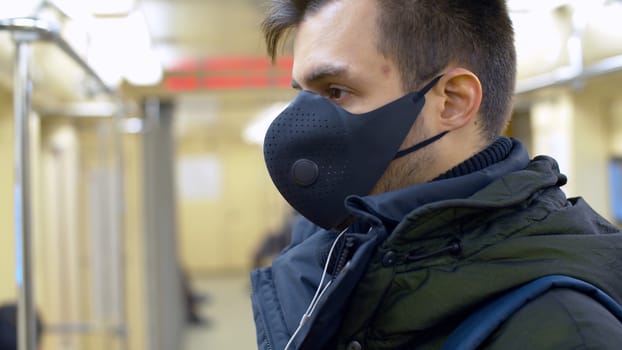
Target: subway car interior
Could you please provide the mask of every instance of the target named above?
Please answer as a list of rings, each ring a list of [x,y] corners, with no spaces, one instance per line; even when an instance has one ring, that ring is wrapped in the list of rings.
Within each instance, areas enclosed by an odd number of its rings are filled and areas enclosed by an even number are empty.
[[[249,271],[265,264],[287,243],[286,233],[292,212],[271,181],[263,161],[262,142],[268,124],[297,93],[291,87],[292,52],[288,46],[274,62],[268,57],[260,28],[267,2],[258,0],[0,0],[0,232],[0,305],[17,305],[17,327],[21,350],[144,350],[247,349],[256,347],[250,292]],[[568,196],[584,196],[601,215],[620,226],[622,213],[622,0],[507,0],[514,26],[518,60],[518,73],[512,122],[504,133],[524,141],[531,155],[553,155],[570,181],[563,188]]]

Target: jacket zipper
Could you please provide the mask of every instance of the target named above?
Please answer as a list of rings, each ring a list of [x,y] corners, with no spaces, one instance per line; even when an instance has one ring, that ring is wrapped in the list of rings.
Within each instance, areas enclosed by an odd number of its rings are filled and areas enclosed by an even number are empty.
[[[355,241],[354,237],[350,237],[346,236],[344,243],[342,247],[339,252],[334,269],[333,268],[332,280],[335,280],[336,278],[343,269],[353,253],[355,249]]]
[[[263,303],[259,303],[258,301],[255,302],[259,309],[260,313],[259,315],[263,328],[264,331],[263,342],[266,346],[266,350],[274,350],[271,344],[269,337],[269,329],[267,323],[265,319],[265,312],[263,307]],[[258,295],[255,290],[251,282],[251,295],[255,296],[259,296]]]
[[[264,336],[264,344],[266,345],[266,349],[269,350],[273,350],[273,349],[269,340],[267,336]]]

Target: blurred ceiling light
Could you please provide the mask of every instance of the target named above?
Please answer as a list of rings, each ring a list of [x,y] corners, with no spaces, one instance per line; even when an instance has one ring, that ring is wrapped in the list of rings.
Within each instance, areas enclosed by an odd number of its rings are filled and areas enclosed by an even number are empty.
[[[163,74],[163,68],[159,57],[153,49],[149,32],[146,20],[142,12],[134,11],[131,15],[126,18],[127,29],[128,33],[134,33],[126,40],[127,48],[126,46],[125,63],[123,73],[128,82],[134,85],[153,85],[157,84],[162,80]]]
[[[123,79],[121,69],[124,63],[123,57],[126,53],[123,49],[121,43],[118,45],[115,44],[116,36],[111,33],[105,34],[105,28],[100,22],[91,32],[91,41],[88,49],[87,60],[92,67],[100,76],[106,84],[112,87],[118,87]]]
[[[95,16],[116,17],[124,17],[132,13],[136,6],[135,0],[47,0],[47,2],[54,5],[71,18],[77,19],[86,18],[95,15]],[[41,0],[38,1],[40,4]]]
[[[593,62],[605,58],[619,55],[622,50],[622,33],[620,23],[620,19],[622,19],[622,2],[618,1],[614,2],[613,1],[608,3],[604,6],[593,9],[593,13],[587,21],[583,38],[584,56],[586,62]]]
[[[570,0],[507,0],[507,4],[509,12],[525,12],[544,11],[548,11],[568,3]]]
[[[7,18],[26,17],[31,16],[38,6],[42,0],[22,0],[18,1],[12,0],[0,0],[0,7],[2,10],[2,18]]]
[[[591,15],[588,20],[589,24],[588,25],[599,34],[604,36],[619,35],[620,33],[620,21],[622,18],[622,1],[612,1],[603,6],[595,7],[586,6],[583,10],[589,10]]]
[[[565,5],[570,5],[574,7],[579,7],[583,9],[589,9],[603,4],[609,1],[605,0],[531,0],[507,0],[507,5],[510,12],[525,12],[548,11],[558,8]]]
[[[158,56],[157,56],[153,50],[142,50],[142,51],[127,58],[126,63],[126,68],[123,74],[129,83],[133,85],[142,86],[156,85],[160,83],[163,77],[163,68]]]
[[[517,60],[520,74],[531,75],[548,71],[554,67],[558,66],[565,55],[564,47],[565,43],[565,36],[563,23],[561,19],[556,17],[553,12],[541,12],[526,12],[514,13],[512,17],[515,33],[515,42],[517,54]]]
[[[135,9],[136,3],[134,0],[91,0],[85,3],[91,6],[91,12],[96,16],[126,16],[130,14]]]
[[[260,111],[246,128],[243,133],[243,138],[247,143],[259,145],[263,145],[265,135],[271,123],[289,104],[289,102],[277,102]]]
[[[126,17],[106,17],[93,19],[93,24],[91,34],[91,47],[89,51],[89,60],[105,80],[107,76],[114,86],[118,86],[121,80],[125,78],[134,85],[153,85],[159,83],[163,75],[161,63],[152,48],[150,34],[143,14],[139,11],[134,11]]]
[[[92,15],[90,8],[91,3],[89,1],[79,0],[47,0],[46,2],[51,4],[57,8],[70,18],[82,20],[90,18]]]
[[[110,51],[106,50],[101,47],[99,48],[92,48],[89,52],[89,58],[88,60],[90,64],[107,86],[114,88],[119,87],[123,79],[122,75],[118,68],[123,64],[120,56],[111,55]]]
[[[121,54],[128,50],[141,49],[147,48],[151,46],[151,40],[148,28],[143,13],[139,11],[135,11],[123,18],[106,18],[96,19],[103,25],[99,28],[103,31],[98,34],[107,38],[110,44],[115,43]],[[110,32],[113,35],[105,35]]]
[[[88,22],[79,20],[70,19],[70,20],[65,21],[64,25],[61,30],[61,35],[70,46],[80,55],[86,57],[90,45],[90,41],[89,28]]]

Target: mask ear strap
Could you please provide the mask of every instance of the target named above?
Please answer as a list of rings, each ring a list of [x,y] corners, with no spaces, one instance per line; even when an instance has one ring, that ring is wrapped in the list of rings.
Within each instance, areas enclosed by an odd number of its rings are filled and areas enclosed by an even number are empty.
[[[440,75],[436,77],[421,89],[418,93],[418,94],[422,96],[424,95],[432,89],[435,85],[443,76],[443,74]]]
[[[396,159],[418,150],[436,141],[448,133],[450,131],[444,131],[435,136],[432,137],[425,140],[406,149],[400,151],[396,153],[394,159]]]
[[[396,159],[418,150],[436,141],[442,137],[450,131],[444,131],[435,136],[432,137],[401,151],[398,151],[394,157]],[[433,88],[437,82],[441,79],[443,75],[442,74],[436,77],[421,89],[418,93],[419,96],[423,96]]]

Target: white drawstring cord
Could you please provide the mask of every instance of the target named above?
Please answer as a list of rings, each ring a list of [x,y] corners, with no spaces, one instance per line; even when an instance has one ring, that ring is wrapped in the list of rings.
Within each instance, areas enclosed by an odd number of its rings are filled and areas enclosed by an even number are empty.
[[[332,280],[327,282],[326,286],[322,287],[325,279],[330,261],[334,250],[339,240],[343,236],[347,229],[346,228],[336,237],[329,251],[328,257],[324,267],[320,282],[314,296],[311,301],[307,309],[303,315],[296,330],[294,332],[283,350],[288,350],[291,345],[292,345],[294,340],[302,328],[310,318],[314,311],[316,306],[319,302],[324,293],[332,283]]]

